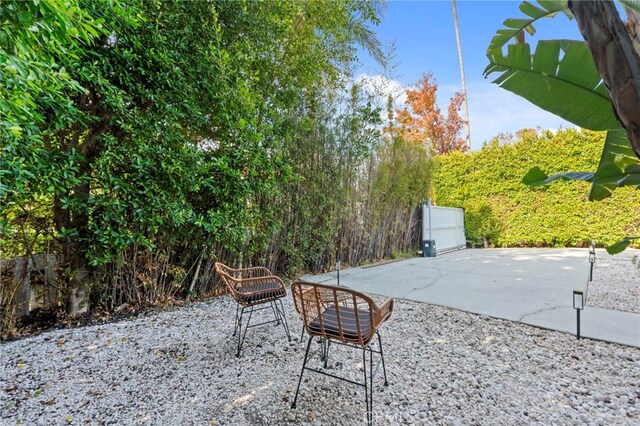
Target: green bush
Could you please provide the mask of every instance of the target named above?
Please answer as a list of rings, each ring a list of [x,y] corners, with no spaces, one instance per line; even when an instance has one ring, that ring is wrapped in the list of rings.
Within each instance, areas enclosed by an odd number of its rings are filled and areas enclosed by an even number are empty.
[[[626,236],[640,234],[640,191],[627,187],[616,190],[613,196],[603,201],[588,202],[589,183],[570,181],[559,182],[541,189],[532,189],[521,183],[522,178],[530,168],[536,165],[544,166],[549,174],[571,171],[591,171],[596,169],[604,140],[604,133],[572,129],[567,129],[554,133],[549,131],[533,132],[519,132],[517,140],[511,143],[503,137],[487,142],[481,151],[465,153],[456,152],[437,157],[434,162],[434,199],[438,205],[466,208],[466,231],[469,242],[480,243],[484,235],[493,246],[582,246],[593,239],[599,244],[610,244]]]
[[[488,201],[480,199],[473,199],[468,202],[465,209],[465,220],[466,238],[472,245],[481,244],[486,248],[500,233],[502,223],[496,215],[493,207]]]

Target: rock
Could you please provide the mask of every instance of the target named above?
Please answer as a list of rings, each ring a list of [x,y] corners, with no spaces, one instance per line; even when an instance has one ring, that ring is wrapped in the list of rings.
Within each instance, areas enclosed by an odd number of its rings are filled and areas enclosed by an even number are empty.
[[[235,358],[235,339],[232,335],[235,306],[229,297],[221,297],[150,315],[140,315],[128,321],[69,330],[58,330],[0,345],[0,386],[1,412],[13,424],[66,424],[69,415],[73,424],[165,424],[168,419],[177,424],[230,424],[244,426],[256,424],[362,424],[365,417],[363,389],[306,370],[295,410],[291,409],[307,340],[299,343],[287,343],[281,326],[262,326],[249,329],[241,358]],[[397,300],[392,319],[381,328],[389,386],[385,388],[378,356],[374,353],[374,411],[381,424],[471,424],[478,419],[489,419],[496,424],[591,424],[640,423],[636,402],[640,396],[640,354],[637,349],[587,340],[578,341],[571,335],[425,304]],[[328,363],[334,372],[352,380],[362,381],[362,352],[332,344]],[[322,369],[319,344],[312,345],[308,366]],[[283,303],[290,321],[299,334],[299,319],[289,299]],[[5,391],[19,385],[20,392]],[[491,336],[490,344],[481,343]]]

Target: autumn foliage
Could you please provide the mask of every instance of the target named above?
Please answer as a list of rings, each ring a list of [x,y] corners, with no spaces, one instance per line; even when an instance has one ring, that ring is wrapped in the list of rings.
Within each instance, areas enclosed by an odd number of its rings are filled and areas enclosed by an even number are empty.
[[[407,99],[406,101],[407,107],[395,110],[395,124],[387,129],[391,134],[402,136],[405,140],[416,143],[429,143],[433,154],[442,154],[457,150],[467,150],[466,146],[460,135],[464,122],[459,113],[464,99],[462,93],[458,92],[450,99],[446,118],[436,103],[436,97],[438,88],[432,73],[424,73],[420,80],[414,85],[415,89],[406,90]]]

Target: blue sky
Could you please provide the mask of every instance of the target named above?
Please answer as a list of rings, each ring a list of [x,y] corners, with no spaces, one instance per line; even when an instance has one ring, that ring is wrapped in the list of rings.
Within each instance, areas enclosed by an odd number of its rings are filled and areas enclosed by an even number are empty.
[[[522,128],[539,127],[554,129],[574,126],[560,118],[546,112],[491,82],[497,75],[484,80],[482,73],[488,62],[485,53],[491,39],[506,18],[518,18],[524,16],[518,8],[522,1],[471,1],[457,0],[457,7],[469,101],[472,149],[480,149],[483,142],[502,132],[514,132]],[[461,83],[451,1],[431,1],[389,1],[382,23],[374,29],[383,45],[395,44],[395,70],[390,77],[401,85],[406,86],[416,82],[424,72],[432,71],[439,85],[438,103],[444,110],[454,92],[461,90]],[[544,39],[582,39],[575,22],[562,15],[540,21],[536,26],[537,31],[534,37],[527,36],[528,42]],[[362,65],[355,75],[373,76],[383,72],[372,59],[361,52]]]

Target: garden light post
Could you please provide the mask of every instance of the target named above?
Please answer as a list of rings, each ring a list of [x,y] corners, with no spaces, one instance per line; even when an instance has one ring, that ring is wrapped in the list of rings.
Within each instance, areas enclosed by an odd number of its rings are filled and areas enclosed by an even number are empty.
[[[582,290],[573,290],[573,306],[576,311],[577,317],[577,334],[576,332],[577,339],[580,339],[580,311],[584,309],[584,294]]]
[[[340,260],[337,260],[336,262],[337,280],[337,285],[340,286]]]
[[[594,264],[596,260],[596,256],[594,243],[592,242],[589,247],[589,253],[590,271],[589,282],[591,282],[593,278],[593,274]]]

